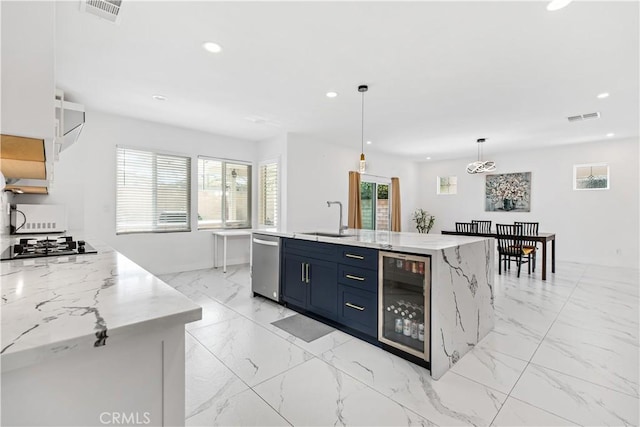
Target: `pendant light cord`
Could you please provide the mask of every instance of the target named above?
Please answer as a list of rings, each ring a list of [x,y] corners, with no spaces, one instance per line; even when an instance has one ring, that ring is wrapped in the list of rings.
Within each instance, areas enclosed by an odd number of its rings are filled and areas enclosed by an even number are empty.
[[[362,112],[361,131],[361,153],[365,154],[364,153],[364,90],[362,93]]]

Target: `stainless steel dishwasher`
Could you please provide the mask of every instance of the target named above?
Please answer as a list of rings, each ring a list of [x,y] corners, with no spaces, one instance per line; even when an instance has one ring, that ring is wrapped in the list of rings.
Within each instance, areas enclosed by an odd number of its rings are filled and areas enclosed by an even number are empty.
[[[253,232],[252,237],[252,258],[251,279],[252,291],[254,295],[258,294],[278,302],[280,301],[280,238],[275,236],[261,234]]]

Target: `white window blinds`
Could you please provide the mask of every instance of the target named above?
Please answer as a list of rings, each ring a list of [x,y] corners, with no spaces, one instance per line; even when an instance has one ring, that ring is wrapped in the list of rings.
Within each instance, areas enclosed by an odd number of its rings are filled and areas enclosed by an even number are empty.
[[[147,151],[118,147],[117,154],[116,233],[190,231],[190,157],[163,154]]]
[[[251,165],[243,163],[204,158],[200,157],[198,161],[198,225],[199,229],[216,228],[246,228],[251,227]]]
[[[275,162],[261,164],[259,170],[259,216],[258,221],[260,226],[269,226],[276,227],[278,224],[278,163]]]

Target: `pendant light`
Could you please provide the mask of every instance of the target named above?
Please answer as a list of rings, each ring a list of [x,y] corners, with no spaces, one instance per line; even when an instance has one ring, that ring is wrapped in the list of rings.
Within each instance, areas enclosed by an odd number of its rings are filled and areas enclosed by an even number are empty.
[[[474,162],[468,164],[466,168],[466,172],[470,174],[482,173],[495,171],[496,167],[495,162],[491,161],[482,161],[482,148],[486,138],[477,138],[478,150],[478,160]]]
[[[366,161],[364,151],[364,94],[368,89],[368,85],[359,85],[358,90],[362,95],[362,121],[361,126],[362,124],[361,133],[361,152],[359,164],[359,173],[365,173],[366,169]]]

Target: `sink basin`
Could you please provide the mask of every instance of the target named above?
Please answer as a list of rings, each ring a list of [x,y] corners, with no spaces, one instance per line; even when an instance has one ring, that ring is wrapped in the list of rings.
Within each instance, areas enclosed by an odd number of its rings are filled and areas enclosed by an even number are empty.
[[[298,234],[302,234],[311,235],[317,236],[326,237],[338,237],[336,238],[350,237],[350,235],[346,234],[342,234],[327,232],[302,232]]]

